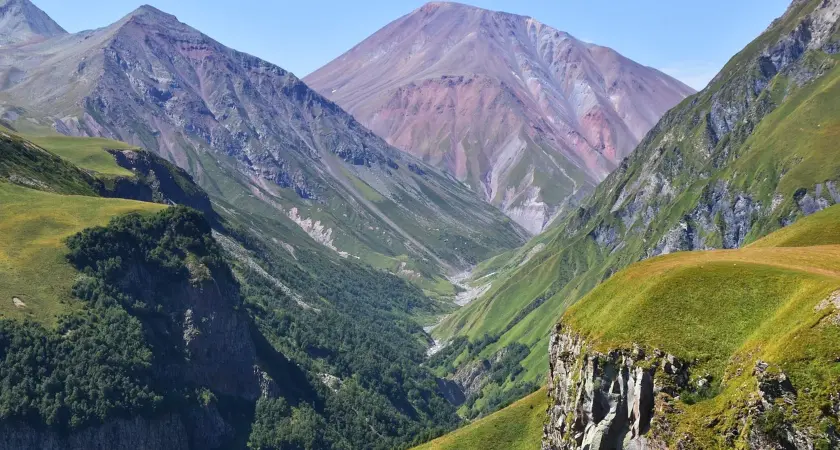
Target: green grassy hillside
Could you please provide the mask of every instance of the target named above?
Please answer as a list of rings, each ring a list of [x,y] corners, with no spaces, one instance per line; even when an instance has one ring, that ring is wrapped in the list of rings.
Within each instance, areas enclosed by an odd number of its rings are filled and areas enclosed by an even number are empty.
[[[444,341],[464,336],[475,342],[487,335],[494,341],[472,359],[489,359],[514,342],[528,346],[532,350],[521,363],[526,372],[517,382],[541,381],[547,369],[546,345],[552,327],[567,308],[616,272],[640,260],[675,251],[741,247],[836,201],[834,183],[840,179],[840,147],[837,138],[840,128],[840,68],[837,56],[819,47],[829,48],[837,39],[836,32],[804,52],[798,46],[786,64],[769,68],[761,52],[787,51],[794,28],[810,23],[806,16],[826,4],[813,0],[798,3],[751,45],[734,57],[707,89],[686,100],[665,115],[630,157],[576,210],[524,248],[480,265],[472,285],[492,284],[485,295],[448,317],[434,332],[435,337]],[[509,390],[516,384],[507,380],[502,387]]]
[[[840,381],[840,352],[840,328],[832,318],[840,317],[840,309],[820,306],[826,298],[840,290],[840,206],[834,206],[774,233],[743,249],[677,253],[636,263],[610,278],[568,309],[561,321],[587,339],[593,350],[602,352],[639,346],[659,349],[692,363],[691,374],[710,375],[714,387],[699,396],[685,395],[691,401],[677,403],[678,411],[669,419],[676,424],[675,436],[692,435],[700,448],[727,448],[722,438],[744,410],[756,385],[751,369],[759,358],[787,373],[799,395],[796,408],[786,408],[787,418],[802,427],[837,426],[836,419],[824,414],[826,401]],[[544,390],[540,391],[509,407],[425,445],[423,449],[539,448],[545,409]],[[718,426],[707,427],[710,417],[719,417]],[[540,411],[532,416],[526,406]],[[486,446],[498,442],[498,448]]]
[[[540,390],[506,408],[435,440],[415,448],[415,450],[533,450],[539,449],[548,398],[544,389]]]
[[[67,261],[65,239],[89,227],[106,225],[113,216],[136,212],[149,213],[164,209],[163,205],[118,199],[105,199],[96,197],[59,195],[25,188],[0,182],[0,271],[0,318],[27,318],[51,325],[59,315],[67,310],[73,303],[71,292],[77,273]]]
[[[396,448],[455,427],[460,421],[453,407],[438,393],[436,380],[423,365],[428,341],[418,321],[442,313],[441,303],[423,295],[423,291],[396,276],[326,250],[295,225],[290,227],[273,214],[257,215],[234,214],[232,204],[215,204],[225,215],[216,217],[207,197],[186,173],[144,151],[112,155],[106,149],[127,147],[102,140],[64,139],[40,140],[45,149],[9,130],[0,135],[0,355],[0,384],[11,387],[0,391],[0,428],[24,420],[37,429],[69,433],[123,416],[136,417],[171,408],[186,412],[199,393],[205,407],[221,394],[194,386],[173,388],[169,380],[158,380],[148,387],[149,376],[182,354],[171,333],[182,334],[184,312],[163,311],[184,300],[182,288],[167,287],[151,292],[173,280],[201,282],[208,274],[195,266],[195,255],[205,254],[222,273],[231,265],[238,282],[225,275],[222,300],[236,306],[241,325],[254,330],[261,359],[278,385],[278,398],[220,404],[227,424],[236,428],[234,438],[255,448]],[[113,273],[129,269],[129,260],[152,272],[135,293],[116,293],[127,287]],[[175,320],[167,337],[155,337],[152,347],[141,327],[154,322],[157,331],[164,316]],[[186,208],[103,197],[121,195],[193,206],[209,213],[210,221]],[[322,374],[330,374],[344,387],[334,392],[319,380]],[[134,168],[129,179],[117,173],[115,160]],[[184,372],[199,370],[194,358],[187,358]],[[214,339],[209,331],[201,325],[204,337]],[[253,374],[253,360],[243,373]],[[209,381],[224,377],[212,372]],[[226,245],[224,253],[213,236]],[[233,358],[235,352],[217,351]]]
[[[797,395],[796,404],[777,404],[785,420],[803,429],[824,429],[838,426],[837,419],[825,408],[840,381],[840,366],[837,362],[840,346],[840,309],[825,301],[840,292],[840,246],[833,237],[840,231],[840,206],[835,206],[788,229],[771,235],[755,246],[738,250],[686,252],[656,258],[632,265],[595,289],[567,311],[563,318],[564,324],[585,337],[595,350],[603,352],[640,345],[645,348],[656,348],[693,363],[690,370],[693,375],[710,375],[714,388],[697,402],[677,402],[678,410],[668,418],[675,427],[675,436],[690,434],[700,448],[726,448],[726,432],[745,415],[757,386],[752,370],[757,360],[765,361],[788,375]],[[791,246],[793,235],[809,238],[800,246]],[[816,229],[829,229],[831,233],[810,233]],[[708,426],[710,416],[719,418],[712,426]]]

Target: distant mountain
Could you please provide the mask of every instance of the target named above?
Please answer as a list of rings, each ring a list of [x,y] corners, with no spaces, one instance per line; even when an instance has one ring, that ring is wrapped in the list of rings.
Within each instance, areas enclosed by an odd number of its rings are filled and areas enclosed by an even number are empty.
[[[606,47],[586,43],[528,17],[490,11],[456,3],[432,2],[389,24],[340,57],[305,78],[306,83],[334,101],[391,144],[445,170],[467,184],[533,234],[542,230],[563,208],[581,198],[609,174],[665,112],[694,91],[688,86],[654,69],[639,64]]]
[[[45,13],[28,0],[0,0],[0,45],[19,44],[66,34],[65,30],[55,22]]]
[[[154,7],[143,6],[109,27],[0,49],[0,76],[7,81],[0,94],[5,119],[26,131],[113,138],[150,149],[189,171],[223,209],[264,221],[260,226],[265,234],[283,241],[285,227],[301,228],[329,251],[346,258],[358,258],[385,270],[431,281],[475,263],[496,252],[519,245],[525,232],[454,180],[391,147],[334,104],[313,91],[291,73],[255,57],[228,48]]]

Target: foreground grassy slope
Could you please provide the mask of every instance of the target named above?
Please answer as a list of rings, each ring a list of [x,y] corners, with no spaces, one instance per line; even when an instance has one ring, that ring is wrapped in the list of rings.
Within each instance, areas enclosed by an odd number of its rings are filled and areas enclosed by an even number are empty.
[[[696,402],[678,404],[676,435],[691,434],[702,448],[726,448],[721,440],[756,387],[751,368],[758,358],[776,366],[789,375],[799,393],[797,419],[807,426],[818,426],[827,395],[840,383],[840,364],[835,363],[840,354],[840,327],[825,319],[840,312],[830,307],[822,310],[818,307],[824,299],[840,289],[840,206],[834,206],[776,232],[743,249],[677,253],[633,264],[593,290],[565,313],[563,322],[586,337],[595,350],[603,352],[618,348],[631,348],[634,344],[661,349],[693,363],[692,374],[711,375],[715,386]],[[545,408],[542,390],[518,403],[421,447],[425,449],[484,449],[490,443],[501,442],[499,448],[539,448]],[[715,428],[706,426],[712,416],[723,418]],[[523,405],[532,405],[540,411],[531,416]],[[524,426],[523,422],[532,420],[534,426]]]
[[[500,411],[435,440],[418,447],[414,450],[465,450],[469,449],[494,450],[534,450],[539,448],[547,403],[547,396],[545,390],[540,390]]]
[[[812,12],[826,3],[817,0],[799,2],[755,42],[733,58],[709,88],[688,99],[668,113],[626,161],[572,215],[527,245],[526,249],[545,247],[529,255],[529,251],[515,252],[480,266],[478,285],[492,280],[492,286],[483,297],[447,318],[433,333],[442,340],[465,335],[474,341],[485,334],[499,338],[478,356],[486,359],[513,342],[529,345],[531,352],[522,364],[527,371],[526,380],[540,380],[547,368],[546,344],[551,328],[567,308],[615,272],[642,259],[661,253],[666,243],[676,242],[679,249],[730,248],[748,244],[811,212],[805,205],[835,203],[826,185],[837,180],[840,172],[840,146],[836,145],[840,127],[840,113],[837,100],[840,95],[840,72],[837,56],[815,49],[800,55],[796,61],[776,72],[764,73],[760,53],[782,41]],[[755,86],[767,86],[757,92]]]
[[[150,213],[164,209],[163,205],[125,200],[80,196],[59,195],[25,188],[0,182],[0,274],[0,318],[29,318],[51,325],[57,316],[71,305],[71,289],[77,273],[66,260],[67,249],[64,242],[66,238],[86,228],[105,225],[114,216],[136,212]],[[18,299],[26,306],[15,305],[14,298]]]
[[[567,311],[563,318],[564,324],[585,336],[594,349],[603,352],[618,348],[630,348],[635,344],[648,348],[657,348],[692,363],[691,372],[694,376],[711,375],[714,388],[696,403],[677,402],[677,411],[668,419],[676,425],[674,436],[691,435],[701,448],[724,448],[732,443],[724,441],[728,430],[741,420],[750,403],[750,397],[758,388],[752,370],[758,359],[764,361],[788,375],[797,395],[796,405],[777,404],[785,420],[804,428],[837,427],[837,417],[827,413],[826,406],[840,382],[840,327],[837,322],[840,310],[826,300],[840,292],[840,247],[835,240],[840,228],[840,206],[835,206],[744,249],[680,253],[652,259],[631,266],[595,289]],[[709,417],[719,418],[709,426]]]

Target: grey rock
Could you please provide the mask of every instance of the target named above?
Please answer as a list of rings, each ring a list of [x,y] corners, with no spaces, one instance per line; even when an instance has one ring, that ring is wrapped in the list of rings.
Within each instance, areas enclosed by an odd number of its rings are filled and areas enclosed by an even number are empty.
[[[661,391],[674,392],[684,386],[688,379],[688,365],[671,355],[656,353],[645,358],[643,350],[616,351],[605,354],[590,351],[580,336],[558,324],[551,338],[550,354],[549,394],[551,398],[548,421],[544,427],[543,450],[571,449],[603,450],[624,448],[635,449],[650,448],[653,444],[648,436],[654,412],[655,394]],[[657,371],[663,371],[671,382],[658,387],[653,379]],[[639,367],[637,357],[646,361],[645,368]]]

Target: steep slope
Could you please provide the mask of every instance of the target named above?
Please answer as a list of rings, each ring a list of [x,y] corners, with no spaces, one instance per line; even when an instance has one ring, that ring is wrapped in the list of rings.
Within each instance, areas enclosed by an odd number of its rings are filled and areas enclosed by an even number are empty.
[[[0,0],[0,46],[21,44],[34,41],[47,39],[58,35],[67,34],[65,30],[56,23],[45,13],[28,0]]]
[[[662,114],[694,91],[660,72],[631,61],[608,48],[586,43],[528,17],[485,10],[455,3],[432,2],[395,21],[332,62],[305,78],[308,84],[343,107],[366,126],[393,145],[451,173],[533,233],[537,233],[561,211],[593,189],[631,151]]]
[[[532,450],[539,447],[547,405],[547,392],[543,389],[511,405],[506,408],[435,440],[415,448],[415,450],[466,450],[470,449],[497,450]]]
[[[622,268],[642,259],[683,250],[736,248],[838,201],[835,193],[840,159],[836,139],[840,124],[837,99],[840,95],[840,70],[836,61],[837,39],[836,32],[840,1],[797,1],[753,43],[733,58],[706,90],[690,98],[665,115],[634,152],[573,214],[517,252],[490,261],[474,274],[474,284],[490,284],[485,295],[445,320],[433,333],[443,341],[459,335],[485,344],[477,355],[459,360],[458,368],[465,371],[471,361],[492,360],[500,350],[515,343],[532,349],[521,363],[527,372],[519,381],[542,380],[547,369],[545,346],[555,321],[574,302]],[[503,386],[511,388],[510,379]]]
[[[568,310],[552,336],[549,387],[551,397],[544,449],[670,448],[836,448],[840,443],[837,414],[840,409],[838,351],[840,345],[840,249],[835,239],[821,240],[826,234],[812,234],[815,227],[826,228],[834,237],[840,230],[840,207],[834,206],[784,230],[784,237],[773,234],[755,245],[739,250],[685,252],[656,258],[632,265],[592,291]],[[811,246],[791,246],[790,236],[807,237]]]
[[[348,258],[357,257],[382,269],[409,274],[429,282],[522,242],[521,230],[457,182],[388,146],[331,102],[318,95],[290,73],[257,58],[230,49],[160,11],[145,5],[109,27],[0,50],[3,71],[16,74],[0,95],[6,107],[4,117],[31,134],[53,130],[69,135],[109,137],[150,149],[189,171],[213,198],[241,214],[261,215],[303,230],[329,250]]]
[[[434,376],[423,367],[427,337],[413,317],[437,314],[440,305],[400,278],[347,259],[331,259],[317,244],[300,241],[294,249],[259,235],[227,216],[216,216],[207,198],[186,173],[150,153],[121,143],[100,139],[57,137],[38,139],[61,157],[6,129],[0,137],[0,295],[7,300],[0,306],[0,381],[5,387],[0,394],[0,449],[87,448],[179,449],[248,448],[394,448],[437,435],[459,423],[454,408],[439,394]],[[166,208],[161,203],[178,203],[211,208],[204,215],[183,207]],[[101,198],[125,194],[157,203]],[[286,235],[303,239],[304,231]]]

